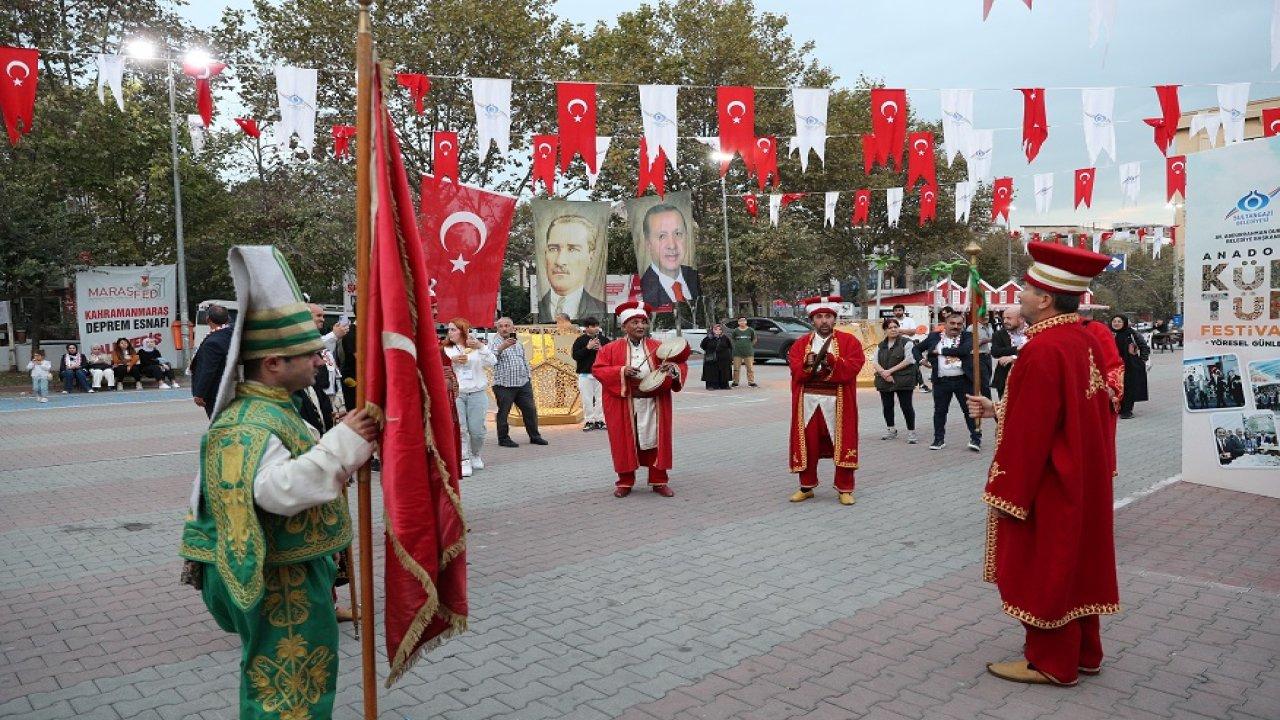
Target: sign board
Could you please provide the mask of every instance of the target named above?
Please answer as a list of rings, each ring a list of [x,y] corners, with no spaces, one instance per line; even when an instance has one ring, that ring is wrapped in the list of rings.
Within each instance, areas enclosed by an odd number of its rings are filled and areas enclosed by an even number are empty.
[[[152,339],[165,358],[172,363],[178,361],[174,352],[171,328],[176,307],[176,270],[174,265],[156,266],[107,266],[90,268],[76,274],[76,313],[81,352],[86,354],[109,352],[111,345],[120,337],[126,338],[138,347],[145,338]]]

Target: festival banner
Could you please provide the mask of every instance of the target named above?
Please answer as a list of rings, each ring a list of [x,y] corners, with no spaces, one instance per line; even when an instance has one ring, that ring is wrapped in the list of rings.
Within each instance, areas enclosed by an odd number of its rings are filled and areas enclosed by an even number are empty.
[[[176,307],[176,265],[154,266],[111,266],[93,267],[76,274],[76,312],[81,352],[88,354],[109,352],[113,343],[119,338],[126,338],[137,348],[144,339],[151,338],[168,362],[176,363],[171,327]]]
[[[636,256],[642,297],[644,302],[655,307],[669,306],[676,302],[695,302],[700,293],[700,280],[695,261],[695,237],[690,190],[666,194],[665,198],[650,196],[625,200]]]
[[[539,322],[552,323],[558,313],[567,313],[575,322],[590,316],[602,321],[607,312],[605,285],[608,234],[607,230],[611,207],[609,202],[570,201],[536,198],[531,203],[533,222],[535,263],[540,296],[537,301]]]
[[[606,276],[605,288],[608,313],[613,314],[618,305],[629,300],[631,295],[634,275],[626,274],[610,274]]]
[[[1188,155],[1188,190],[1186,203],[1185,334],[1182,387],[1184,404],[1182,474],[1183,480],[1280,498],[1280,446],[1277,442],[1277,413],[1280,409],[1280,183],[1280,139],[1272,137]]]
[[[421,185],[421,216],[420,233],[431,278],[430,293],[439,302],[438,313],[443,318],[463,317],[476,327],[490,327],[494,321],[502,265],[515,206],[515,197],[481,189],[470,185],[436,182],[432,176],[423,175]]]

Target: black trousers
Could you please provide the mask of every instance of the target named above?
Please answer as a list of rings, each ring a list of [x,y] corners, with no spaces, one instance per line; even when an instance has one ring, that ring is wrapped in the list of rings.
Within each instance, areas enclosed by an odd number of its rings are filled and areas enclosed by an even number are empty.
[[[932,387],[934,402],[934,412],[933,423],[935,444],[945,440],[945,431],[949,408],[952,398],[959,404],[972,440],[981,443],[981,432],[976,430],[976,424],[969,414],[966,397],[971,391],[970,383],[964,376],[948,377],[939,376],[935,380]],[[990,391],[983,391],[986,396]]]
[[[887,429],[895,427],[894,408],[894,400],[895,394],[908,431],[915,431],[915,414],[912,403],[912,398],[914,387],[908,389],[884,391],[878,391],[881,397],[884,417]]]
[[[525,427],[531,440],[541,437],[538,430],[537,409],[531,383],[527,382],[519,387],[493,386],[497,404],[496,428],[499,441],[510,438],[508,417],[513,404],[519,409]]]

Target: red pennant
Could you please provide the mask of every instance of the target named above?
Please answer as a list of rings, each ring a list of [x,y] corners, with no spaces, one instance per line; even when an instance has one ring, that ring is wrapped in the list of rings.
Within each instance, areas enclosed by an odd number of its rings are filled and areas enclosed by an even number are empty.
[[[1177,127],[1181,112],[1178,96],[1178,85],[1154,86],[1161,106],[1161,116],[1156,118],[1147,118],[1143,121],[1154,129],[1154,142],[1163,154],[1167,154],[1177,131]]]
[[[558,140],[557,135],[541,134],[533,136],[532,147],[533,152],[532,171],[532,180],[535,185],[541,179],[548,195],[553,195],[556,175],[556,169],[555,162]]]
[[[435,131],[433,135],[433,172],[438,181],[458,182],[458,133],[450,131]]]
[[[1023,142],[1023,147],[1028,163],[1032,162],[1037,155],[1048,136],[1048,126],[1046,113],[1044,88],[1028,88],[1020,90],[1024,97]]]
[[[559,132],[560,169],[563,173],[568,167],[575,153],[580,155],[592,173],[597,172],[596,156],[597,108],[596,85],[592,83],[571,83],[565,82],[556,84]]]
[[[1007,224],[1009,220],[1009,211],[1014,195],[1013,180],[1010,176],[995,179],[993,184],[992,197],[992,222],[1002,216]]]
[[[1087,168],[1077,169],[1074,174],[1074,206],[1077,210],[1082,203],[1087,207],[1091,207],[1091,204],[1095,177],[1095,168]]]
[[[1075,243],[1076,247],[1081,248],[1085,248],[1088,242],[1089,237],[1088,234],[1080,233],[1075,236]]]
[[[876,158],[877,146],[877,140],[875,135],[869,133],[861,136],[862,150],[864,169],[865,175],[870,176],[872,168]]]
[[[754,220],[758,215],[759,206],[757,197],[753,194],[747,194],[743,196],[745,208]]]
[[[348,125],[336,125],[331,127],[331,132],[334,142],[334,153],[335,157],[340,158],[348,157],[350,153],[349,147],[350,141],[356,134],[356,127]]]
[[[1029,237],[1031,242],[1041,242],[1041,233],[1031,233]]]
[[[8,137],[11,145],[17,145],[21,135],[31,133],[38,78],[38,67],[39,53],[37,49],[0,46],[0,67],[4,68],[3,75],[0,75],[0,111],[3,115]]]
[[[887,167],[892,157],[895,169],[900,171],[902,167],[902,154],[906,139],[907,111],[907,98],[905,89],[876,88],[871,90],[871,107],[872,129],[877,141],[876,162]]]
[[[425,97],[430,90],[431,84],[427,75],[414,73],[396,73],[396,79],[398,84],[408,90],[414,103],[416,113],[420,115],[425,112]]]
[[[1139,244],[1142,243],[1147,233],[1147,227],[1138,227],[1137,230],[1137,235]]]
[[[777,155],[776,151],[777,145],[775,136],[766,136],[755,139],[753,143],[753,154],[749,164],[752,170],[756,174],[760,191],[764,191],[769,177],[772,176],[772,185],[776,189],[779,183],[777,164]]]
[[[935,184],[921,186],[919,193],[919,226],[923,227],[928,222],[936,219],[938,189]]]
[[[780,200],[780,209],[785,209],[790,204],[801,199],[805,196],[805,193],[782,193]]]
[[[909,154],[908,159],[908,178],[906,187],[909,191],[914,188],[917,180],[924,179],[926,186],[937,186],[936,178],[934,148],[934,135],[930,132],[913,132],[908,137]]]
[[[851,224],[855,226],[867,224],[868,220],[870,204],[871,200],[870,196],[871,192],[870,189],[860,189],[855,192],[853,213]]]
[[[665,197],[665,171],[667,162],[664,151],[661,147],[652,163],[648,162],[647,147],[646,140],[642,137],[640,141],[638,162],[639,162],[637,197],[641,197],[651,184],[660,197]]]
[[[203,120],[206,128],[210,127],[214,110],[210,84],[210,80],[218,75],[225,69],[226,65],[218,62],[211,62],[204,66],[184,63],[183,72],[194,80],[196,92],[197,109]]]
[[[754,88],[747,86],[719,86],[717,90],[717,105],[720,146],[720,152],[730,155],[738,152],[749,167],[755,154],[754,145],[756,139],[754,121]],[[722,177],[727,170],[728,163],[722,163]]]
[[[254,138],[260,138],[261,132],[256,120],[251,118],[235,118],[235,122],[247,136]]]
[[[1166,172],[1167,202],[1172,202],[1175,193],[1181,193],[1185,201],[1186,185],[1186,155],[1171,156],[1166,159]]]
[[[1261,113],[1264,137],[1271,137],[1280,134],[1280,107],[1275,108],[1264,108]]]

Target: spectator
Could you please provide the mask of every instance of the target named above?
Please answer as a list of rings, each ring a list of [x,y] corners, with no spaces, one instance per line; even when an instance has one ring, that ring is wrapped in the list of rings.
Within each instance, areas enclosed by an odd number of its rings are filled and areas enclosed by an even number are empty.
[[[38,349],[32,352],[32,358],[26,365],[31,377],[33,393],[39,403],[48,403],[49,380],[52,375],[50,362],[46,360],[43,353]]]
[[[603,388],[591,371],[599,348],[610,340],[601,334],[599,320],[594,317],[587,317],[582,320],[583,329],[572,345],[571,355],[575,363],[584,421],[582,428],[584,432],[606,429],[604,419],[601,393]]]
[[[160,351],[156,348],[154,339],[145,338],[142,343],[142,348],[137,351],[142,373],[158,381],[161,389],[175,388],[180,387],[174,378],[171,366],[161,355]]]
[[[729,384],[732,373],[733,351],[733,345],[729,337],[724,334],[724,324],[714,324],[711,329],[711,333],[702,340],[700,347],[703,352],[702,380],[706,383],[706,388],[710,390],[729,389]]]
[[[1025,334],[1026,324],[1019,307],[1011,307],[1003,312],[1002,327],[993,334],[991,346],[991,354],[996,364],[991,384],[1002,398],[1008,375],[1017,359],[1018,352],[1027,340]]]
[[[206,310],[207,323],[211,331],[201,343],[191,363],[192,377],[191,389],[194,403],[204,409],[207,416],[211,418],[225,367],[226,359],[234,330],[229,312],[220,305],[210,305]]]
[[[1120,418],[1131,420],[1135,403],[1149,399],[1145,364],[1150,354],[1149,347],[1138,332],[1132,329],[1126,316],[1117,314],[1111,318],[1110,323],[1118,351],[1124,363],[1124,381]],[[1218,375],[1218,399],[1225,397],[1228,384]]]
[[[461,438],[460,446],[463,477],[470,477],[474,471],[485,468],[481,454],[486,432],[485,422],[488,406],[488,380],[486,369],[496,366],[496,358],[484,342],[471,336],[471,325],[466,319],[459,317],[449,321],[442,348],[450,360],[458,383],[458,393],[455,401]]]
[[[907,352],[910,356],[915,343],[928,335],[927,325],[918,323],[906,313],[904,304],[895,304],[892,308],[893,319],[897,321],[900,333],[908,342]],[[916,384],[925,392],[930,392],[930,388],[925,381],[920,366],[912,361],[912,369],[915,374]]]
[[[969,415],[966,397],[973,389],[972,347],[971,336],[963,334],[964,316],[959,313],[950,313],[947,317],[943,333],[934,332],[915,346],[913,353],[918,363],[925,356],[931,360],[934,404],[934,440],[930,446],[930,450],[940,450],[945,447],[945,434],[948,411],[953,397],[960,406],[970,434],[969,449],[977,453],[981,447],[981,434],[976,423]],[[983,394],[988,394],[984,383]]]
[[[110,361],[112,356],[105,354],[91,354],[89,358],[87,369],[91,377],[91,389],[116,389],[114,370]]]
[[[317,330],[323,334],[322,338],[325,348],[319,353],[324,364],[316,370],[316,378],[313,386],[316,392],[327,397],[330,412],[333,416],[335,424],[340,421],[347,411],[342,390],[342,378],[335,352],[342,339],[350,332],[350,321],[342,320],[334,324],[330,332],[324,333],[325,314],[323,306],[314,303],[309,305]]]
[[[95,392],[91,386],[87,369],[88,362],[86,357],[80,353],[76,344],[67,344],[65,353],[60,362],[59,373],[64,385],[63,394],[69,394],[76,384],[90,393]]]
[[[496,329],[502,340],[494,350],[497,358],[494,374],[494,393],[498,404],[496,421],[499,446],[511,448],[519,446],[510,438],[508,417],[513,404],[518,408],[532,445],[546,445],[550,444],[539,434],[537,408],[531,382],[531,367],[525,355],[524,349],[516,334],[513,321],[508,316],[497,320]]]
[[[887,429],[881,440],[889,440],[897,438],[894,414],[894,397],[896,396],[908,431],[907,444],[916,444],[915,419],[912,398],[917,376],[911,342],[901,332],[899,321],[894,316],[881,321],[886,337],[878,344],[876,357],[872,364],[875,386],[880,395]]]
[[[127,376],[132,378],[137,389],[141,389],[141,369],[139,357],[131,342],[126,338],[121,337],[112,345],[112,360],[114,374],[118,382],[122,384],[125,377]]]
[[[732,386],[737,387],[741,384],[742,369],[745,365],[749,387],[757,387],[754,376],[754,348],[758,340],[756,330],[748,326],[746,317],[738,317],[737,322],[737,327],[730,333],[733,349],[732,355],[733,359],[734,375]]]

